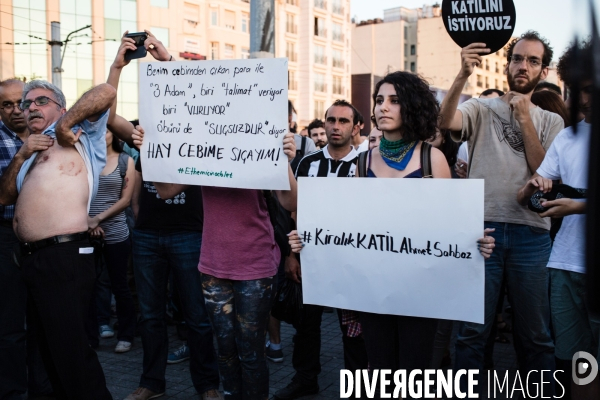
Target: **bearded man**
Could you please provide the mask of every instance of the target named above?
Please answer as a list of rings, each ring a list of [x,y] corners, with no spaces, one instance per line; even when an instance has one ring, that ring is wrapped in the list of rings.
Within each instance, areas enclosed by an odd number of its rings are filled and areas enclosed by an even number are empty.
[[[461,323],[456,346],[456,369],[483,369],[484,347],[495,320],[495,311],[501,285],[505,278],[514,315],[514,335],[521,376],[526,376],[529,371],[547,371],[535,379],[529,379],[529,384],[544,384],[544,395],[553,394],[552,374],[555,369],[554,346],[550,333],[550,315],[548,293],[549,275],[546,267],[551,251],[551,242],[549,234],[550,218],[543,218],[514,201],[517,193],[537,170],[556,135],[563,129],[563,120],[556,114],[542,110],[529,100],[538,82],[546,78],[553,52],[547,41],[531,30],[508,44],[506,72],[510,91],[500,98],[484,99],[472,99],[458,106],[459,96],[474,68],[482,63],[482,56],[491,52],[484,43],[473,43],[461,51],[461,69],[441,107],[441,128],[454,131],[454,140],[468,141],[469,155],[469,178],[485,179],[485,228],[495,228],[496,247],[493,255],[485,261],[485,324]]]

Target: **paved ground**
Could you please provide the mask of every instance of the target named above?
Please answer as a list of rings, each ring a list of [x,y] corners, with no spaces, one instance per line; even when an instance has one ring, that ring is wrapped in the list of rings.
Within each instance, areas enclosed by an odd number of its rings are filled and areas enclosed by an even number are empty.
[[[142,351],[140,338],[138,337],[131,352],[116,355],[113,351],[117,339],[102,339],[98,350],[98,354],[106,376],[109,389],[116,400],[122,400],[138,386],[142,368]],[[322,327],[322,351],[321,355],[322,371],[319,380],[321,390],[319,394],[305,399],[339,399],[339,370],[343,368],[343,357],[340,331],[336,313],[324,313]],[[292,341],[294,329],[286,324],[282,324],[282,341],[285,358],[283,363],[275,363],[269,362],[270,374],[270,398],[279,389],[286,386],[292,378],[294,371],[291,365]],[[167,366],[167,386],[166,395],[160,399],[199,399],[191,382],[189,372],[189,362]],[[516,364],[511,335],[506,335],[512,342],[507,344],[496,343],[494,357],[497,370],[516,371]],[[170,350],[176,349],[182,344],[177,337],[174,327],[169,327],[170,343]]]

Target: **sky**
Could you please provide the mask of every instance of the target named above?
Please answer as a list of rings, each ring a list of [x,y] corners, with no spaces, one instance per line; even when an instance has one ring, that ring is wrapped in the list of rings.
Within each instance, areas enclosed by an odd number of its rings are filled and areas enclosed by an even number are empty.
[[[585,36],[589,33],[590,21],[588,4],[589,0],[514,0],[517,16],[517,21],[514,34],[518,35],[530,29],[536,30],[548,39],[554,49],[554,59],[556,62],[574,36],[576,28],[580,36]],[[421,7],[425,4],[431,5],[437,2],[441,4],[443,0],[351,0],[351,15],[358,21],[376,18],[383,18],[383,10],[401,6],[409,8],[416,8]],[[600,0],[592,0],[596,9],[596,14],[600,24]]]

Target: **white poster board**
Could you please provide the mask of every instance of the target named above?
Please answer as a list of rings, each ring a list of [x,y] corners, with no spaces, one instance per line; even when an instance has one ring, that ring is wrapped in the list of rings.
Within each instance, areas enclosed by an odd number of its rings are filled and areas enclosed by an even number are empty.
[[[426,317],[484,323],[484,259],[478,251],[477,239],[483,236],[484,224],[484,180],[430,179],[364,179],[300,178],[298,184],[298,232],[306,244],[301,253],[302,284],[305,303],[374,313]]]
[[[288,131],[287,58],[233,60],[162,62],[139,63],[139,112],[140,124],[145,130],[144,144],[140,153],[142,161],[144,180],[151,181],[254,189],[289,190],[287,157],[283,151],[283,137]]]

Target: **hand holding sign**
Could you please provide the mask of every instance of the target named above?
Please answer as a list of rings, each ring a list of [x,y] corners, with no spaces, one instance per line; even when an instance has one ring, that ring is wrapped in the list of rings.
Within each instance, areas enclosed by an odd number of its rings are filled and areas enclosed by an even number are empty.
[[[468,78],[473,72],[475,67],[480,65],[482,62],[482,55],[488,54],[491,50],[483,43],[473,43],[462,49],[461,54],[461,74],[463,78]]]
[[[442,15],[447,32],[455,42],[462,48],[475,43],[485,43],[492,53],[501,49],[510,39],[513,33],[516,21],[516,13],[513,0],[444,0],[442,4]]]

